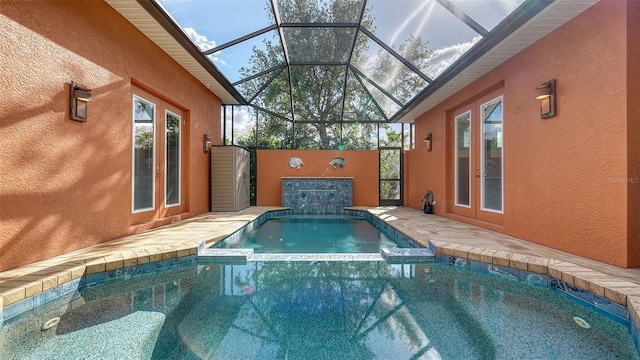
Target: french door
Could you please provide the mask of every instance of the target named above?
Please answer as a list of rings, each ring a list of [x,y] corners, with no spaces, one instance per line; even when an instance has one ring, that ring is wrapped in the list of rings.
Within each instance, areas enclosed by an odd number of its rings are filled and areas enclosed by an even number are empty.
[[[453,117],[451,121],[452,149],[452,163],[450,167],[450,186],[452,193],[451,212],[472,218],[497,223],[503,223],[504,207],[504,166],[503,97],[501,92],[494,92],[466,106],[460,108],[453,112]]]
[[[183,139],[185,125],[184,112],[179,108],[141,89],[134,88],[132,115],[133,122],[132,145],[132,208],[131,223],[139,223],[178,214],[184,211],[184,176],[183,155],[185,147]]]

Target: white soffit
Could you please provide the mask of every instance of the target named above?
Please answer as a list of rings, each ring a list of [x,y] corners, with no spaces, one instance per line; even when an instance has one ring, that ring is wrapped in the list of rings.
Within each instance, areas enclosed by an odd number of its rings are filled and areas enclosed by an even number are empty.
[[[414,122],[416,118],[428,111],[444,100],[453,95],[518,53],[594,5],[601,0],[556,0],[524,25],[515,31],[504,40],[473,63],[400,118],[397,122]]]
[[[238,101],[180,44],[135,0],[104,0],[111,6],[177,62],[222,100],[222,104],[238,104]]]

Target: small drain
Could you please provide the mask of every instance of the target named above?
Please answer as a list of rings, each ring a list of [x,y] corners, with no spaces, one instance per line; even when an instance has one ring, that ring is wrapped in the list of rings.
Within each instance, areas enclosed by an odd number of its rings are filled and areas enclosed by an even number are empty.
[[[580,326],[586,329],[589,329],[591,326],[583,319],[579,317],[573,317],[573,320]]]
[[[60,317],[54,317],[46,322],[42,325],[41,330],[44,331],[48,330],[58,324],[60,320]]]

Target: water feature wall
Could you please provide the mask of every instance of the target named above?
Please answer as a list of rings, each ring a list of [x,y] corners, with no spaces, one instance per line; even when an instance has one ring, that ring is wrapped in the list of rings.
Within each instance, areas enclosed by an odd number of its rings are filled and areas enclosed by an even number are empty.
[[[353,178],[349,177],[282,177],[282,206],[290,208],[292,213],[297,214],[342,214],[345,207],[353,206]]]

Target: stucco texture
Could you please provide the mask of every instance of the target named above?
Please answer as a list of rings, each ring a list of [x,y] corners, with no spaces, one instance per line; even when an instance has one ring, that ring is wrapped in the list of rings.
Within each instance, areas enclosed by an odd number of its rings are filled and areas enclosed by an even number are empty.
[[[220,100],[107,4],[95,1],[86,6],[74,1],[14,1],[3,0],[0,6],[0,51],[2,98],[0,105],[1,132],[0,147],[0,271],[12,268],[122,236],[161,224],[209,211],[209,156],[202,151],[202,133],[208,133],[217,141],[220,137]],[[182,109],[185,115],[184,194],[185,212],[170,219],[161,219],[135,226],[131,222],[132,112],[132,82],[137,84]],[[87,122],[70,120],[69,93],[72,79],[93,89],[93,101],[89,104]]]
[[[603,1],[519,53],[473,83],[416,119],[416,148],[407,153],[408,176],[406,194],[406,205],[417,208],[421,197],[428,188],[432,190],[438,203],[435,207],[435,213],[578,255],[623,267],[639,266],[640,252],[630,253],[631,248],[638,250],[638,225],[630,225],[632,212],[637,215],[637,200],[631,200],[630,184],[625,181],[637,168],[638,151],[628,141],[638,142],[637,120],[633,127],[628,124],[628,97],[639,91],[636,85],[632,90],[627,87],[627,1]],[[448,125],[453,119],[452,112],[495,90],[504,93],[504,215],[499,224],[451,214],[453,179],[447,175],[452,172],[452,128]],[[550,79],[557,80],[557,116],[545,120],[540,118],[540,102],[536,98],[536,87]],[[428,132],[433,133],[433,152],[427,152],[421,138]],[[638,194],[637,184],[633,191]]]
[[[627,111],[627,144],[628,166],[627,180],[628,196],[628,257],[629,267],[640,267],[640,100],[640,1],[627,1],[627,44],[628,48],[627,67]]]
[[[377,206],[379,201],[379,186],[378,182],[379,176],[379,151],[362,150],[257,150],[257,206],[280,206],[282,202],[282,177],[353,177],[353,206]],[[297,157],[303,160],[304,165],[297,169],[289,166],[290,157]],[[344,167],[333,168],[330,163],[335,157],[342,157],[345,161]]]

